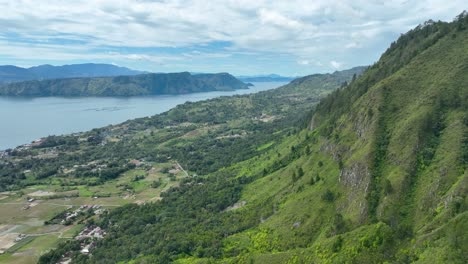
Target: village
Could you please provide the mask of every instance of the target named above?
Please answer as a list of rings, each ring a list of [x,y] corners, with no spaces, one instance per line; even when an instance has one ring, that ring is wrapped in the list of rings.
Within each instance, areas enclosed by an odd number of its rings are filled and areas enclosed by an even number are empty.
[[[103,238],[106,234],[105,230],[101,229],[99,226],[93,225],[89,225],[82,230],[74,239],[79,241],[80,253],[86,255],[90,254],[91,250],[96,246],[98,240]],[[66,253],[62,255],[58,263],[65,264],[70,263],[72,259],[71,258],[70,252],[66,252]]]
[[[101,205],[93,205],[82,205],[77,208],[73,210],[73,206],[69,205],[65,211],[58,214],[52,219],[45,222],[45,224],[54,224],[69,225],[73,223],[78,220],[82,222],[83,221],[94,215],[99,215],[107,211],[101,208]]]
[[[80,254],[90,254],[91,250],[95,247],[97,240],[104,238],[106,231],[100,227],[94,224],[94,220],[102,214],[108,212],[108,209],[98,204],[86,204],[74,206],[69,205],[49,220],[44,221],[44,227],[39,229],[35,232],[21,232],[25,229],[20,225],[0,225],[0,256],[6,253],[15,255],[16,250],[30,243],[34,240],[40,240],[40,237],[56,237],[59,239],[72,239],[79,242],[80,250]],[[29,211],[34,209],[38,206],[48,204],[42,200],[31,197],[26,197],[26,204],[22,207],[22,211]],[[60,263],[70,263],[70,256],[64,254]],[[19,205],[20,203],[9,203]]]

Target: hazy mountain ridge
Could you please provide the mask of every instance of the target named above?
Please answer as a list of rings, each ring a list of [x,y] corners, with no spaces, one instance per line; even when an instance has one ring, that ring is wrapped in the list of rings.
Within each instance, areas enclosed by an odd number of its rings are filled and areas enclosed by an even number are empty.
[[[148,72],[134,70],[124,67],[122,67],[110,64],[105,64],[87,63],[85,64],[77,64],[58,66],[46,65],[42,65],[28,68],[29,72],[30,71],[42,79],[56,79],[63,78],[86,77],[97,77],[110,76],[131,75],[135,75],[147,73]]]
[[[147,72],[134,70],[125,67],[121,67],[110,64],[104,64],[86,63],[84,64],[75,64],[59,66],[45,65],[41,65],[28,68],[23,68],[10,65],[6,65],[0,66],[0,83],[7,83],[34,80],[54,79],[63,78],[90,77],[116,76],[123,75],[134,75],[146,73]]]
[[[314,74],[295,79],[293,80],[282,89],[282,92],[286,94],[299,93],[297,92],[316,91],[327,91],[330,89],[334,89],[341,86],[346,86],[348,82],[349,82],[356,78],[364,72],[368,67],[366,66],[359,66],[349,69],[340,71],[336,71],[332,73],[320,74]]]
[[[0,87],[0,95],[11,96],[137,96],[167,94],[181,94],[197,92],[218,91],[229,91],[239,89],[247,89],[248,86],[231,75],[226,73],[196,75],[192,75],[186,71],[181,73],[156,73],[127,76],[105,77],[54,79],[39,81],[29,81],[6,84]]]
[[[239,79],[245,82],[288,82],[301,77],[283,76],[276,74],[270,74],[268,75],[263,75],[243,76],[235,76]]]
[[[27,69],[11,65],[2,65],[4,66],[0,66],[0,85],[3,83],[7,83],[20,81],[31,80],[36,78],[36,76],[31,72]]]

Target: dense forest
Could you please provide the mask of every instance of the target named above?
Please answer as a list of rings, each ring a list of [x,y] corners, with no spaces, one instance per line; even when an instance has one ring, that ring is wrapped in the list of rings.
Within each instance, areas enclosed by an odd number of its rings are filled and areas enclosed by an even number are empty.
[[[191,124],[209,115],[214,126],[230,122],[239,108],[262,118],[285,115],[269,125],[246,121],[242,129],[255,136],[215,145],[203,145],[202,141],[154,141],[148,145],[165,145],[176,152],[178,148],[184,149],[177,156],[203,176],[187,178],[181,185],[165,193],[163,201],[140,206],[128,205],[112,211],[98,222],[110,232],[88,256],[77,253],[78,242],[72,241],[44,255],[39,262],[46,263],[57,260],[67,252],[73,252],[73,263],[115,263],[119,261],[134,263],[403,263],[466,263],[468,238],[467,188],[468,104],[468,16],[461,15],[452,23],[428,21],[400,37],[363,75],[354,77],[320,102],[314,111],[309,112],[317,98],[301,101],[292,95],[308,89],[305,80],[299,80],[275,91],[244,97],[225,98],[181,106],[163,115],[130,122],[133,128],[158,127],[179,122]],[[262,151],[250,153],[252,144]],[[223,108],[215,109],[206,106],[223,104]],[[278,106],[276,96],[287,101]],[[265,145],[257,147],[257,141]]]

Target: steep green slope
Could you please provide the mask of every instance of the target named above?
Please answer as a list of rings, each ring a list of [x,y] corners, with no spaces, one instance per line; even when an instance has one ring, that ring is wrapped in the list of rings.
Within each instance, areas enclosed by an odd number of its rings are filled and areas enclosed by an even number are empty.
[[[42,263],[59,258],[64,252],[71,251],[75,263],[114,263],[118,261],[137,263],[409,263],[465,263],[468,241],[467,159],[468,147],[468,16],[464,15],[452,23],[427,23],[404,35],[384,53],[379,61],[358,78],[320,102],[306,126],[296,121],[293,129],[281,126],[292,124],[286,121],[273,130],[261,130],[269,140],[256,147],[258,154],[248,153],[246,160],[214,167],[205,175],[188,179],[180,186],[167,192],[162,202],[140,206],[132,205],[117,209],[97,222],[110,233],[99,242],[90,257],[77,253],[78,242],[72,242],[42,257]],[[235,145],[212,145],[227,151]],[[174,120],[187,121],[180,112]],[[291,111],[286,120],[300,113]],[[199,154],[198,150],[187,149],[188,153]],[[288,89],[301,88],[291,84]]]
[[[0,95],[13,96],[133,96],[167,94],[181,94],[197,92],[216,91],[226,91],[240,89],[248,89],[247,85],[237,79],[231,75],[226,73],[196,75],[192,75],[186,71],[181,73],[153,74],[143,74],[131,76],[80,78],[52,79],[39,81],[29,81],[6,84],[0,87]]]
[[[266,205],[273,208],[270,216],[254,229],[231,236],[225,240],[225,249],[247,252],[243,258],[262,263],[307,262],[341,263],[345,262],[372,263],[387,261],[433,263],[466,263],[467,222],[467,162],[468,42],[467,18],[450,24],[441,23],[427,24],[406,34],[382,56],[381,60],[348,87],[338,91],[321,102],[315,112],[310,125],[311,133],[305,131],[293,146],[310,145],[308,151],[283,169],[258,180],[246,187],[240,200],[246,201],[246,207],[242,209],[248,211],[249,205],[255,210]],[[241,256],[230,261],[241,261]]]

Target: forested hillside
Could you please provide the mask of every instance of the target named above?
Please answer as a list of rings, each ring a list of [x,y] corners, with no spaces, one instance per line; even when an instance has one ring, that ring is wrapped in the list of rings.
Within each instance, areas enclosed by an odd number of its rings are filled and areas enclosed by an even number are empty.
[[[39,80],[11,83],[0,86],[0,95],[9,96],[138,96],[168,94],[183,94],[197,92],[220,91],[229,91],[239,89],[247,89],[248,86],[231,75],[227,73],[192,75],[186,71],[181,73],[154,73],[129,76],[104,77],[82,78],[71,78]]]

